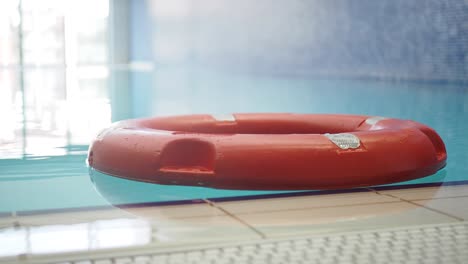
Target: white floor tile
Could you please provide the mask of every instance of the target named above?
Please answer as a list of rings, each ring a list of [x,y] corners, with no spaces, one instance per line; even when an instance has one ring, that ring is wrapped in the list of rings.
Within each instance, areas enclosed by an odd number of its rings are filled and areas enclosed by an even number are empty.
[[[255,228],[268,236],[273,236],[294,234],[317,233],[324,233],[359,230],[393,227],[397,227],[407,225],[426,224],[456,221],[457,220],[421,207],[404,202],[396,202],[394,203],[388,203],[361,205],[341,207],[316,208],[310,209],[244,214],[236,214],[236,216]]]
[[[149,218],[147,219],[169,218],[173,219],[180,218],[186,218],[208,216],[224,215],[224,212],[206,203],[202,203],[200,204],[192,204],[180,205],[166,206],[144,207],[129,208],[123,209],[131,214],[140,217]]]
[[[213,216],[211,217],[199,217],[159,221],[155,220],[151,223],[155,231],[154,236],[156,241],[161,242],[172,242],[183,243],[193,241],[203,241],[201,242],[214,241],[239,240],[257,238],[261,238],[261,236],[245,225],[230,216]]]
[[[441,212],[463,219],[468,221],[468,197],[457,197],[455,198],[447,198],[443,199],[425,200],[415,201],[415,203],[423,205],[429,208],[432,208]]]
[[[468,196],[468,185],[456,185],[452,186],[428,187],[421,188],[401,189],[396,190],[378,191],[382,194],[387,194],[407,200],[412,200],[435,199],[440,198],[455,197]]]
[[[316,195],[280,198],[262,199],[241,201],[221,202],[216,203],[217,206],[221,207],[229,212],[234,214],[262,212],[277,211],[297,209],[343,206],[378,203],[395,202],[400,200],[388,196],[378,195],[372,192],[358,192],[356,193],[333,194],[321,195]]]

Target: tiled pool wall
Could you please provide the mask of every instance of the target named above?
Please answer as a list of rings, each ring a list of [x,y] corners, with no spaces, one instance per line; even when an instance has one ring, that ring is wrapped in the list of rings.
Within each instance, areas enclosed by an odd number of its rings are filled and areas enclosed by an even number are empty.
[[[170,4],[160,0],[130,1],[129,6],[131,20],[129,61],[151,60],[162,66],[173,65],[192,65],[259,74],[297,74],[330,77],[377,78],[404,80],[445,81],[468,81],[468,2],[463,0],[429,0],[425,1],[387,0],[376,1],[370,0],[353,1],[349,0],[302,0],[280,1],[263,0],[257,1],[216,1],[212,0],[198,1],[188,0]]]

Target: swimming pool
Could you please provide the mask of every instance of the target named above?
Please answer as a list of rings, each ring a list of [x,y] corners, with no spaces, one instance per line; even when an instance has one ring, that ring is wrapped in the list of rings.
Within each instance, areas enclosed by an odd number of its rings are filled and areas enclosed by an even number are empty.
[[[113,112],[113,119],[159,115],[196,113],[271,112],[324,113],[341,113],[386,116],[413,120],[429,125],[439,133],[447,147],[448,159],[446,168],[432,176],[400,184],[415,184],[437,182],[449,183],[468,180],[468,141],[466,137],[468,129],[468,86],[463,83],[431,83],[394,81],[304,78],[295,76],[269,76],[240,74],[188,69],[160,69],[147,72],[131,72],[134,88],[130,94],[122,94],[120,99],[111,101],[112,109],[129,109],[121,114]],[[60,147],[54,146],[54,155],[43,155],[39,152],[31,153],[24,151],[20,157],[0,156],[0,213],[72,209],[128,204],[149,203],[175,203],[211,198],[222,198],[284,193],[274,192],[219,190],[197,187],[164,186],[130,181],[109,176],[89,169],[85,162],[87,151],[87,144],[65,144]],[[16,146],[1,149],[6,153],[20,152]],[[86,113],[86,102],[81,102],[80,108]],[[46,150],[47,145],[37,145]],[[80,131],[71,131],[76,135]]]

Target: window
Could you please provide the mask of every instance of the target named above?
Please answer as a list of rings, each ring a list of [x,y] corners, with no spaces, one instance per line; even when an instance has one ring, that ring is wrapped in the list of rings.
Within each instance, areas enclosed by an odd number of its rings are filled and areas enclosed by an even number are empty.
[[[110,107],[108,87],[109,67],[108,62],[109,0],[68,1],[52,0],[37,1],[33,0],[0,1],[0,119],[2,123],[0,130],[0,155],[9,157],[27,154],[38,155],[54,155],[66,151],[62,146],[88,143],[90,138],[96,134],[96,130],[108,125],[110,121]]]

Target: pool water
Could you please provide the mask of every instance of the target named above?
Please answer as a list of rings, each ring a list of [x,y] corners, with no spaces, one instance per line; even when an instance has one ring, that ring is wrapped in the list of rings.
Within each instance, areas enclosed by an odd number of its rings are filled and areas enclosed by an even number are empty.
[[[448,156],[447,166],[436,174],[424,178],[397,184],[413,184],[439,182],[448,183],[468,180],[468,84],[458,83],[433,83],[338,79],[334,80],[315,79],[289,76],[274,77],[231,74],[194,70],[169,69],[146,73],[132,73],[137,86],[133,89],[130,97],[126,97],[113,105],[111,109],[122,109],[119,104],[126,103],[130,110],[119,116],[119,113],[113,112],[113,119],[159,115],[198,113],[220,114],[242,112],[342,113],[384,116],[414,120],[428,125],[437,131],[446,144]],[[63,145],[57,155],[32,155],[26,152],[20,157],[10,158],[6,155],[0,155],[0,213],[67,209],[145,203],[175,202],[210,198],[237,197],[277,193],[281,192],[218,190],[200,187],[167,186],[138,182],[117,178],[94,171],[86,166],[87,145]],[[81,106],[86,109],[86,101]]]

